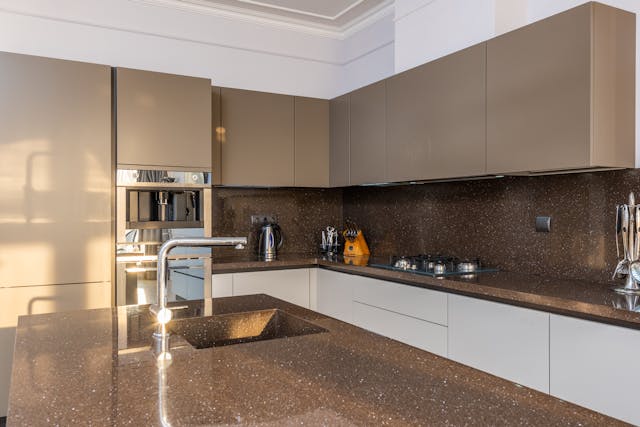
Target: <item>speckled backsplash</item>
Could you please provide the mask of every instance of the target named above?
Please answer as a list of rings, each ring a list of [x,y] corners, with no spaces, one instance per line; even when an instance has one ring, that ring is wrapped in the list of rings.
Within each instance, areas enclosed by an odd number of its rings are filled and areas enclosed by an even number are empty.
[[[488,180],[385,187],[352,187],[344,190],[343,219],[354,219],[363,229],[372,254],[390,254],[446,253],[462,257],[480,257],[486,263],[509,271],[547,275],[560,278],[581,278],[600,281],[610,279],[616,261],[614,208],[616,204],[625,202],[630,191],[640,192],[640,169],[533,177],[509,177]],[[551,233],[535,233],[535,217],[539,215],[551,216]]]
[[[275,215],[284,233],[284,244],[279,253],[286,254],[296,253],[313,254],[317,253],[317,246],[320,242],[320,231],[328,225],[342,227],[342,189],[275,188],[221,188],[213,187],[213,236],[249,236],[248,250],[257,253],[258,238],[261,227],[251,225],[251,215]],[[223,255],[238,253],[232,248],[215,248],[216,253]]]
[[[532,177],[509,177],[485,180],[382,187],[352,187],[343,189],[249,188],[213,188],[214,235],[249,235],[249,251],[257,251],[258,228],[250,224],[250,215],[275,214],[285,234],[285,243],[280,253],[316,254],[321,230],[330,224],[340,227],[345,219],[355,220],[363,229],[373,255],[433,253],[446,253],[464,258],[479,257],[487,264],[509,271],[547,275],[551,277],[602,281],[610,278],[616,261],[614,208],[616,204],[625,202],[630,191],[640,192],[640,170],[613,171]],[[552,216],[551,233],[537,233],[533,227],[537,215]],[[222,255],[234,254],[232,248],[215,249]]]

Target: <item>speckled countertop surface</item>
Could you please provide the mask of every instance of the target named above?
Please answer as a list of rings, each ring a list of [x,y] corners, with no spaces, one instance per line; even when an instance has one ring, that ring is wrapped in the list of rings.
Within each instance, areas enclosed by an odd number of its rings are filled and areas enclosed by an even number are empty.
[[[511,304],[635,329],[640,329],[640,296],[626,296],[615,293],[611,289],[613,283],[603,283],[574,280],[557,279],[548,277],[507,272],[481,273],[470,279],[465,279],[458,276],[449,276],[443,279],[396,271],[391,271],[373,267],[348,265],[339,257],[332,260],[302,254],[298,255],[290,254],[268,263],[249,256],[238,256],[214,259],[213,269],[214,273],[225,273],[274,269],[319,267],[347,273],[354,274],[416,286]],[[370,259],[369,263],[385,264],[389,262],[389,257],[375,257]]]
[[[14,426],[67,425],[164,425],[220,425],[286,426],[303,424],[340,426],[363,425],[618,425],[618,421],[495,377],[313,312],[264,295],[213,299],[212,311],[219,314],[278,308],[328,330],[323,333],[196,350],[175,334],[169,343],[173,362],[165,369],[158,368],[153,353],[149,350],[153,325],[146,305],[20,317],[18,328],[7,424]],[[204,301],[188,303],[188,309],[176,311],[178,316],[189,317],[203,313]]]

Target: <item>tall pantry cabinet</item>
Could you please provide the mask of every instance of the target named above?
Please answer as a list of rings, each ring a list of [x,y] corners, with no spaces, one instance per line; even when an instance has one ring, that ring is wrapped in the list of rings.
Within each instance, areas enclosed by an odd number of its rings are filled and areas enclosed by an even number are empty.
[[[90,64],[0,52],[0,197],[0,337],[0,416],[6,416],[15,328],[19,315],[111,306],[112,159],[111,146],[111,72],[108,66]]]

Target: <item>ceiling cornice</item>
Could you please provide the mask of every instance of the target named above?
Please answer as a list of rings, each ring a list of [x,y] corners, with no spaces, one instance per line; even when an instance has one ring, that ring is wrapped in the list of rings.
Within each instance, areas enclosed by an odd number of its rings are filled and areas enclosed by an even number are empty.
[[[319,14],[298,9],[289,8],[289,7],[280,6],[262,1],[254,0],[237,0],[237,1],[248,4],[259,6],[261,7],[275,9],[314,17],[329,20],[333,20],[337,19],[355,7],[364,2],[364,0],[357,0],[350,4],[345,8],[334,15],[327,15]]]
[[[357,32],[394,13],[394,0],[386,0],[371,10],[363,17],[357,18],[340,27],[309,22],[301,19],[290,18],[262,12],[254,11],[238,7],[216,5],[200,0],[128,0],[133,2],[172,8],[190,12],[253,23],[322,37],[343,40]]]

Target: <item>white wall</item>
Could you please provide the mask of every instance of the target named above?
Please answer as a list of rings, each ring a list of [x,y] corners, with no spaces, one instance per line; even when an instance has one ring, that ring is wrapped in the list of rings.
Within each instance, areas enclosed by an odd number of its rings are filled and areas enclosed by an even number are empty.
[[[488,39],[494,34],[494,0],[396,0],[395,51],[395,72],[400,72]]]
[[[340,52],[341,56],[342,69],[339,81],[337,83],[337,96],[386,78],[394,74],[394,36],[395,30],[393,13],[390,13],[377,22],[365,28],[343,41]]]

